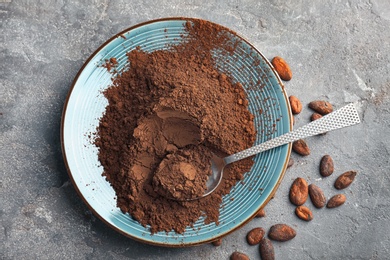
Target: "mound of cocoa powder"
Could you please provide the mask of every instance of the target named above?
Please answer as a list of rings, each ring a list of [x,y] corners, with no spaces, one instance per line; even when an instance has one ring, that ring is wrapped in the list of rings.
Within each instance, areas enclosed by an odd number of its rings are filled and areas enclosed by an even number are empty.
[[[187,148],[179,149],[172,153],[167,154],[165,158],[160,163],[153,177],[153,186],[155,191],[164,197],[179,200],[195,199],[201,197],[205,192],[207,179],[211,172],[210,164],[206,164],[205,162],[210,162],[211,158],[211,153],[210,149],[202,145],[194,146],[192,145]]]
[[[235,46],[229,39],[232,32],[220,26],[201,20],[192,19],[186,23],[186,32],[180,44],[171,46],[166,50],[146,52],[139,48],[128,53],[128,66],[114,76],[112,85],[103,92],[109,103],[97,129],[95,144],[99,150],[98,158],[104,169],[103,174],[115,190],[117,197],[117,205],[123,213],[127,213],[144,226],[149,226],[152,233],[160,231],[174,231],[182,233],[203,215],[206,224],[214,222],[218,225],[219,210],[223,195],[227,194],[235,183],[243,178],[243,174],[249,170],[253,164],[252,159],[245,159],[227,166],[222,183],[214,193],[202,199],[191,201],[177,201],[167,198],[166,194],[173,195],[180,187],[174,182],[165,182],[169,176],[169,171],[155,177],[157,171],[163,160],[174,157],[176,162],[185,164],[170,168],[182,173],[181,183],[191,182],[182,187],[182,194],[199,192],[210,172],[205,170],[210,164],[209,160],[211,152],[224,156],[234,153],[252,146],[255,140],[254,118],[247,108],[248,102],[241,83],[233,82],[229,76],[218,71],[212,52],[216,50],[223,54],[233,51]],[[188,166],[189,162],[192,168],[187,174]]]

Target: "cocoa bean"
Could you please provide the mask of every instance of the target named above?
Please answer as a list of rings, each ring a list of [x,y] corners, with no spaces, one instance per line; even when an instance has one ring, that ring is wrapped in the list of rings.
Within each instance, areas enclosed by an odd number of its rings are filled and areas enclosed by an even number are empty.
[[[308,185],[305,179],[301,178],[296,178],[290,188],[289,196],[291,203],[292,203],[297,206],[303,205],[306,201],[308,196]]]
[[[315,113],[312,114],[310,118],[311,121],[314,121],[318,119],[324,117],[320,114],[315,112]]]
[[[286,241],[293,239],[296,235],[296,231],[291,227],[285,224],[276,224],[271,227],[269,231],[268,236],[270,239],[283,242]]]
[[[321,160],[320,163],[320,174],[324,177],[330,176],[334,171],[334,165],[333,160],[330,155],[324,155]]]
[[[325,115],[330,113],[333,111],[333,107],[329,102],[320,100],[316,100],[309,103],[309,108],[310,108],[316,112],[322,115]]]
[[[261,209],[257,212],[256,217],[259,218],[265,217],[266,213],[265,215],[265,210],[263,209]]]
[[[288,81],[291,80],[292,76],[292,72],[287,62],[282,58],[278,56],[275,56],[271,62],[276,71],[282,80]]]
[[[296,207],[295,212],[298,217],[303,220],[307,221],[311,221],[313,219],[313,215],[311,211],[308,207],[301,205],[303,206],[300,206]]]
[[[268,238],[263,238],[260,242],[259,250],[260,254],[262,260],[274,260],[275,258],[274,248],[272,243],[271,240],[267,239]]]
[[[234,251],[230,257],[230,260],[248,260],[250,259],[246,254],[236,251],[235,252]]]
[[[290,156],[287,166],[287,168],[291,168],[289,167],[293,166],[294,163],[294,159],[291,157]]]
[[[310,198],[313,204],[316,208],[321,208],[325,206],[326,202],[326,198],[323,192],[319,187],[314,184],[310,184],[308,188]]]
[[[219,239],[214,241],[211,243],[215,246],[220,246],[222,243],[222,239],[221,238]]]
[[[323,117],[321,114],[315,112],[311,115],[310,120],[313,121],[317,120]],[[325,132],[320,134],[318,135],[324,135],[327,133]]]
[[[346,196],[343,194],[339,194],[335,195],[331,198],[329,200],[327,204],[327,208],[333,208],[338,207],[344,204],[346,200]]]
[[[247,241],[249,245],[255,245],[259,243],[260,243],[261,239],[264,237],[265,231],[263,228],[259,227],[257,227],[248,232],[247,236],[246,237]]]
[[[306,142],[302,139],[299,140],[295,141],[294,141],[292,145],[292,147],[293,151],[303,156],[306,156],[310,154],[310,150]]]
[[[335,188],[340,190],[341,189],[347,188],[354,180],[355,177],[357,173],[356,171],[347,171],[339,176],[336,180],[334,184],[334,186]]]
[[[290,96],[289,98],[291,110],[293,114],[299,114],[302,110],[302,104],[300,100],[295,96]]]

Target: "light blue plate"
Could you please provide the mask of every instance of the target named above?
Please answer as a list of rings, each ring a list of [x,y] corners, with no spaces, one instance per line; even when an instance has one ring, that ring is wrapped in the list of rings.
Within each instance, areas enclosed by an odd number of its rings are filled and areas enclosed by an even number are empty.
[[[254,158],[255,163],[250,172],[246,173],[243,183],[237,183],[230,193],[224,197],[220,212],[220,222],[218,226],[214,223],[205,225],[203,218],[199,219],[192,228],[188,227],[184,234],[160,232],[151,235],[149,229],[144,227],[116,207],[115,192],[108,182],[101,175],[103,170],[97,158],[98,149],[92,144],[91,136],[96,129],[108,103],[101,92],[110,86],[112,74],[108,73],[106,69],[100,66],[108,59],[114,57],[118,60],[118,70],[122,69],[126,63],[126,53],[139,46],[146,51],[166,49],[168,44],[178,44],[181,40],[181,35],[185,34],[184,27],[187,18],[170,18],[146,22],[128,29],[111,38],[90,56],[77,75],[67,97],[62,117],[61,137],[63,154],[70,178],[81,197],[97,217],[119,232],[134,239],[150,244],[175,247],[196,245],[213,241],[237,229],[253,218],[257,211],[267,203],[275,192],[285,172],[292,145],[287,145],[259,154]],[[290,131],[292,118],[287,96],[280,80],[267,59],[247,41],[241,37],[232,35],[232,39],[239,42],[238,47],[232,56],[219,56],[217,50],[214,54],[220,70],[230,74],[234,80],[242,83],[248,95],[250,111],[255,115],[255,125],[257,129],[257,144]]]

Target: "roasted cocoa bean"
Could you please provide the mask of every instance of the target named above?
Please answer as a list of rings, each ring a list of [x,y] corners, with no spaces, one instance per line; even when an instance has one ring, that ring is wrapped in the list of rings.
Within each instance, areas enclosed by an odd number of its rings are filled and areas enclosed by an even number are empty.
[[[262,228],[260,226],[249,231],[246,237],[247,241],[249,245],[255,245],[259,243],[260,243],[261,239],[263,238],[265,234],[265,230]]]
[[[311,121],[314,121],[318,119],[324,117],[320,114],[315,112],[315,113],[312,114],[310,118]]]
[[[327,208],[333,208],[338,207],[344,204],[346,200],[346,196],[343,194],[339,194],[335,195],[331,198],[329,200],[327,204]]]
[[[291,227],[285,224],[276,224],[271,227],[269,231],[268,236],[270,239],[283,242],[283,241],[287,241],[293,239],[296,235],[296,231]]]
[[[292,145],[292,147],[293,151],[303,156],[306,156],[310,154],[310,150],[306,142],[302,139],[299,140],[295,141],[294,141]]]
[[[261,209],[257,212],[256,217],[259,218],[265,217],[266,213],[265,215],[265,210],[263,209]]]
[[[321,160],[320,165],[320,173],[323,177],[327,177],[331,175],[334,171],[334,165],[333,160],[330,155],[324,155]]]
[[[295,96],[290,96],[289,98],[291,110],[293,114],[299,114],[302,110],[302,104],[300,100]]]
[[[289,168],[294,165],[294,159],[290,156],[287,166],[287,168]]]
[[[267,239],[268,238],[263,238],[260,242],[259,249],[260,255],[262,260],[274,260],[275,258],[274,248],[272,243],[271,240]]]
[[[235,252],[234,251],[230,257],[230,260],[250,260],[250,259],[246,254],[236,251]]]
[[[271,62],[276,71],[282,80],[288,81],[291,80],[292,76],[292,72],[287,62],[282,58],[278,56],[277,56],[273,58]]]
[[[310,108],[316,112],[322,115],[325,115],[330,113],[333,111],[333,107],[329,102],[321,100],[317,100],[309,103],[309,108]]]
[[[297,206],[303,205],[306,201],[308,196],[308,185],[305,179],[301,178],[296,178],[290,188],[289,196],[291,203],[292,203]]]
[[[211,243],[215,246],[220,246],[222,243],[222,239],[221,238],[219,239],[214,241]]]
[[[354,180],[357,173],[356,171],[347,171],[339,176],[336,180],[334,184],[334,186],[335,188],[340,190],[341,189],[347,188]]]
[[[308,207],[301,205],[303,206],[300,206],[296,207],[295,212],[298,217],[303,220],[307,221],[311,221],[313,219],[313,215],[311,211]]]
[[[314,184],[310,184],[308,188],[310,198],[313,204],[316,208],[321,208],[325,206],[326,202],[326,198],[323,192],[319,187]]]

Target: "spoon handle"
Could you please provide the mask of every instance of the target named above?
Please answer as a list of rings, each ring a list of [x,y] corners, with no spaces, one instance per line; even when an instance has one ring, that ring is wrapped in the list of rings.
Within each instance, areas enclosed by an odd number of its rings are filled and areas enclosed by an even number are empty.
[[[359,115],[354,105],[351,103],[323,117],[312,122],[297,129],[277,137],[255,146],[234,154],[224,158],[225,163],[228,164],[251,156],[276,147],[308,137],[316,135],[334,130],[345,127],[360,123]]]

